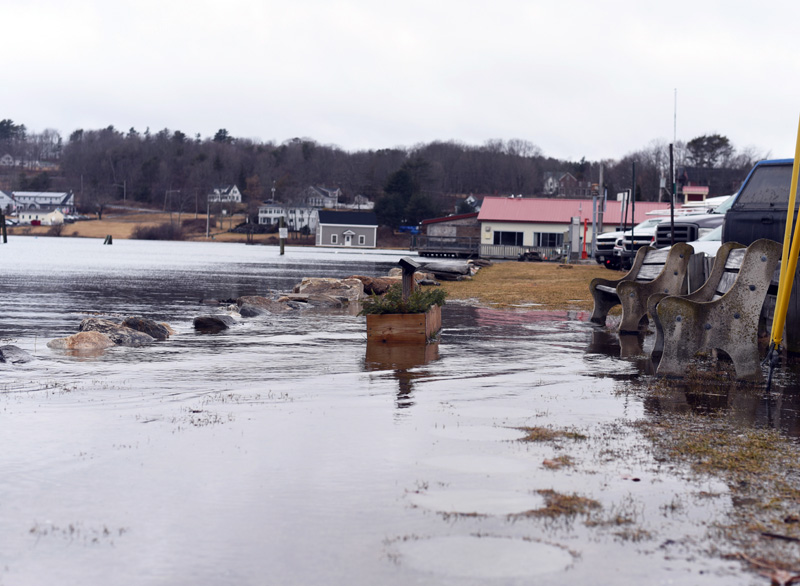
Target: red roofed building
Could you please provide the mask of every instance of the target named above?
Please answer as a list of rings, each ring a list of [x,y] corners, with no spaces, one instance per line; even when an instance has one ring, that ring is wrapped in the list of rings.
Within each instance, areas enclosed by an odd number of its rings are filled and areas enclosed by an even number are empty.
[[[572,218],[579,218],[579,225],[588,224],[587,243],[592,239],[593,201],[588,199],[485,197],[478,218],[481,228],[481,257],[494,258],[514,258],[529,249],[541,249],[559,254],[568,240],[568,234]],[[668,204],[656,202],[635,202],[635,216],[632,220],[630,209],[626,224],[638,223],[646,219],[648,213],[658,210],[668,211]],[[603,221],[606,231],[615,229],[621,223],[622,201],[607,201]]]

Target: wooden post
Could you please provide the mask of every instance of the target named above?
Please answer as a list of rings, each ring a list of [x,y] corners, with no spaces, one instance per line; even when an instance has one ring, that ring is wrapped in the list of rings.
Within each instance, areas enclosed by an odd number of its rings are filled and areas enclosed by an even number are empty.
[[[414,275],[417,269],[419,269],[421,265],[420,265],[409,257],[404,257],[398,263],[402,270],[402,300],[407,300],[414,290],[416,285]]]
[[[7,243],[7,231],[5,213],[4,215],[1,211],[0,214],[0,226],[2,227],[2,231],[3,243]]]
[[[279,227],[280,249],[280,255],[283,256],[284,252],[286,236],[286,229],[284,226],[284,218],[282,215],[279,220]]]

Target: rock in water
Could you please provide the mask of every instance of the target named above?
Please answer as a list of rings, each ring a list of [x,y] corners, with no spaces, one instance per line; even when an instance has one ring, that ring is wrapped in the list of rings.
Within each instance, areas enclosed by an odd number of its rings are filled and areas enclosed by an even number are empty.
[[[164,340],[168,339],[171,333],[169,329],[163,325],[152,320],[138,316],[132,316],[124,319],[121,325],[146,334],[157,340]]]
[[[116,323],[111,321],[97,318],[87,318],[82,321],[79,327],[80,332],[94,331],[106,334],[116,345],[136,347],[151,344],[155,339],[150,335]]]
[[[366,295],[383,295],[393,285],[402,283],[401,277],[371,277],[358,275],[355,275],[348,278],[361,280]]]
[[[13,363],[15,364],[28,362],[34,359],[32,355],[16,346],[10,345],[0,346],[0,363]]]
[[[63,338],[54,339],[47,343],[47,346],[52,349],[58,349],[84,351],[88,351],[101,350],[115,345],[114,341],[109,336],[104,333],[96,331],[85,331]]]
[[[202,333],[217,333],[227,329],[236,323],[235,319],[227,315],[210,315],[208,316],[202,316],[194,318],[193,322],[195,330]]]
[[[344,301],[351,302],[359,301],[364,298],[364,287],[362,282],[358,279],[311,278],[305,277],[300,284],[294,287],[294,293],[301,293],[311,295],[325,295],[340,298]]]
[[[240,315],[244,317],[255,317],[260,315],[285,312],[290,309],[286,304],[267,298],[260,296],[241,296],[236,302],[238,306]]]

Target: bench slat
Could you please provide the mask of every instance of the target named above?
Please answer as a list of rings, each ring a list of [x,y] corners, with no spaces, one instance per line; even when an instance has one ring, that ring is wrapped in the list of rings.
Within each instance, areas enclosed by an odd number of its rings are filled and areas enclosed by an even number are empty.
[[[738,271],[741,266],[744,256],[745,248],[738,248],[730,251],[727,259],[725,265],[726,270],[730,269],[734,269]]]
[[[662,272],[664,265],[662,264],[660,265],[651,265],[647,266],[643,265],[640,269],[636,277],[636,281],[644,282],[653,280]]]
[[[665,264],[669,254],[669,249],[658,249],[660,250],[649,251],[646,255],[643,264]]]

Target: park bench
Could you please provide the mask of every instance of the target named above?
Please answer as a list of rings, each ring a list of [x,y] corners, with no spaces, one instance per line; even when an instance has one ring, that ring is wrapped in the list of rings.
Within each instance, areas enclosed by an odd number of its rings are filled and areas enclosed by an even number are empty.
[[[614,280],[595,278],[590,282],[590,289],[594,302],[594,306],[591,321],[604,326],[608,312],[618,304],[622,306],[622,318],[618,330],[623,333],[637,332],[641,323],[647,316],[647,299],[653,294],[658,293],[679,295],[686,292],[686,273],[693,250],[691,246],[685,243],[679,243],[669,249],[657,249],[647,246],[638,250],[631,269],[622,278]]]
[[[721,350],[728,354],[733,362],[738,379],[751,379],[760,376],[758,345],[759,320],[766,297],[780,260],[781,245],[773,240],[759,239],[746,248],[737,243],[726,243],[720,250],[708,280],[698,291],[686,296],[661,296],[653,298],[649,305],[656,325],[656,343],[662,351],[656,374],[667,376],[683,376],[690,360],[700,351]]]

